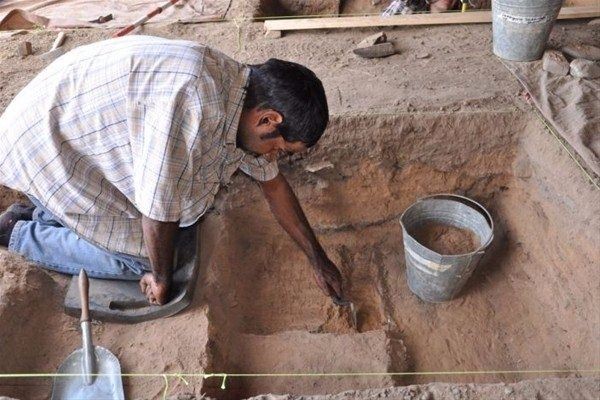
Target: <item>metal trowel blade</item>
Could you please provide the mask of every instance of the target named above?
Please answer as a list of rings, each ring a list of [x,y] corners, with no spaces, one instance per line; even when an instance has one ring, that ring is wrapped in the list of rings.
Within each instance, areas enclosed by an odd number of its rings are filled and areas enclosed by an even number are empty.
[[[332,296],[332,300],[334,304],[340,307],[349,307],[350,310],[352,326],[354,330],[358,330],[357,312],[357,308],[355,306],[353,302],[344,299],[336,296]]]

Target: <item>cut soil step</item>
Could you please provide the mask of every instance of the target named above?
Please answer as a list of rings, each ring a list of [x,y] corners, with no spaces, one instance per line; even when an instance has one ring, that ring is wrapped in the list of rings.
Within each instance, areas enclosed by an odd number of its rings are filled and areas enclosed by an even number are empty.
[[[294,373],[314,375],[301,377],[270,377],[228,378],[226,392],[220,389],[221,379],[217,377],[206,381],[204,388],[209,396],[226,399],[240,399],[246,397],[251,393],[265,393],[284,390],[294,393],[315,394],[336,392],[340,390],[363,388],[393,386],[396,382],[389,376],[358,377],[336,376],[318,376],[322,374],[368,371],[375,372],[406,371],[408,366],[406,362],[406,349],[401,340],[393,339],[380,330],[361,334],[316,334],[298,331],[289,331],[270,335],[259,335],[241,334],[230,338],[226,344],[217,345],[218,349],[214,354],[218,353],[220,360],[211,360],[219,365],[227,366],[227,370],[239,373]]]

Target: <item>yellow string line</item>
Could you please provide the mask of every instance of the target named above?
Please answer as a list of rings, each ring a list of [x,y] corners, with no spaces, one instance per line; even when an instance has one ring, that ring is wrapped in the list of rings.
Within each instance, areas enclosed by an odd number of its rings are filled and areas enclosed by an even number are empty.
[[[166,400],[168,392],[169,386],[169,384],[167,376],[165,374],[161,375],[163,376],[165,383],[165,387],[163,393],[163,400]]]
[[[589,374],[600,374],[600,369],[590,369],[588,370],[514,370],[470,371],[404,372],[350,372],[342,373],[338,372],[328,373],[222,373],[165,373],[161,374],[147,373],[103,374],[90,374],[93,376],[117,376],[131,378],[149,378],[162,377],[164,381],[163,400],[166,400],[169,392],[169,382],[168,378],[176,378],[182,381],[186,386],[190,383],[184,378],[198,378],[207,379],[213,377],[222,377],[220,388],[226,390],[226,381],[228,377],[275,378],[287,377],[291,378],[310,377],[315,378],[338,377],[353,377],[357,376],[361,377],[378,376],[413,376],[452,375],[514,374],[564,374],[568,373]],[[0,378],[47,378],[70,377],[80,377],[86,374],[32,373],[23,373],[21,374],[0,374]]]
[[[309,372],[291,373],[133,373],[111,374],[90,374],[93,376],[112,376],[116,375],[129,378],[146,378],[150,377],[175,378],[182,380],[186,385],[190,383],[184,378],[205,378],[218,377],[222,378],[224,383],[227,377],[340,377],[363,376],[408,376],[455,375],[473,375],[496,374],[551,374],[566,373],[595,374],[600,373],[600,368],[579,370],[573,369],[522,370],[495,370],[439,371],[405,372],[341,372],[321,373],[317,372],[313,373]],[[15,373],[13,374],[0,374],[0,379],[19,378],[45,378],[68,377],[75,377],[86,376],[82,373],[78,374],[52,373]]]

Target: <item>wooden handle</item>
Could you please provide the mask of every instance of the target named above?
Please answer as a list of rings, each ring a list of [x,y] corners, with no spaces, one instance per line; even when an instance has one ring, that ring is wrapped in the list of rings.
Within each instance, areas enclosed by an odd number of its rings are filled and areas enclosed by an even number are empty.
[[[86,273],[84,269],[82,268],[79,275],[79,287],[81,307],[81,317],[80,321],[82,322],[90,320],[89,315],[89,281]]]

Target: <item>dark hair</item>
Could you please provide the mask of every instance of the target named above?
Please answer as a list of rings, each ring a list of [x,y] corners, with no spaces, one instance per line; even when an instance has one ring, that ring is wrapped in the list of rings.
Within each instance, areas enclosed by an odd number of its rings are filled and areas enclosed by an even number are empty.
[[[272,109],[280,113],[283,117],[283,122],[278,125],[277,131],[288,142],[302,141],[307,147],[313,146],[321,137],[329,121],[327,101],[322,83],[310,69],[298,64],[276,59],[269,59],[266,63],[250,66],[251,71],[244,108],[249,109],[257,107],[261,109]]]

